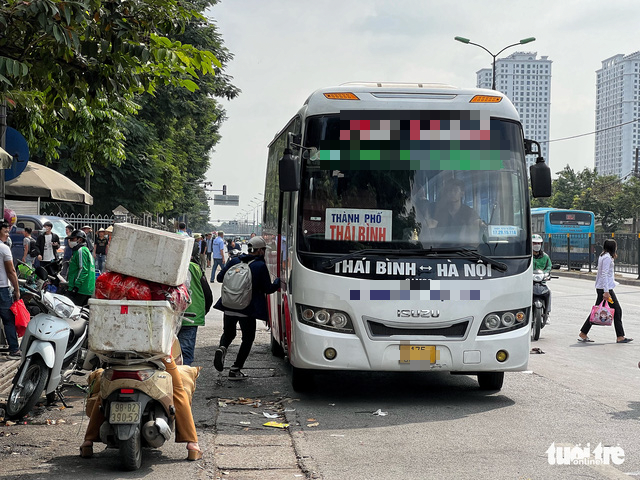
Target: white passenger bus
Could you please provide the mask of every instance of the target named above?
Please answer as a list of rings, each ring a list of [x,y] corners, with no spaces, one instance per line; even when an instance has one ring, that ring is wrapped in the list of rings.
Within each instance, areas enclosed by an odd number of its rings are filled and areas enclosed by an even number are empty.
[[[420,84],[351,83],[315,91],[269,146],[264,209],[263,234],[269,245],[267,261],[271,274],[282,279],[282,290],[269,298],[273,354],[288,355],[295,390],[308,388],[315,370],[412,371],[443,371],[476,375],[481,389],[501,389],[505,371],[524,371],[528,362],[532,292],[530,211],[525,153],[531,153],[531,142],[525,140],[517,111],[501,92]],[[550,172],[541,156],[531,170],[533,195],[550,195]]]

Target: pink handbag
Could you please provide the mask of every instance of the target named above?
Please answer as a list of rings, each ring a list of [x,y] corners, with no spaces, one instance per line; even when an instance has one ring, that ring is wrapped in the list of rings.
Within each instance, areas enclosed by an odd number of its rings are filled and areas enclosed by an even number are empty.
[[[596,325],[610,325],[613,323],[614,309],[608,305],[606,300],[603,300],[601,304],[593,306],[591,312],[590,319],[590,323]]]

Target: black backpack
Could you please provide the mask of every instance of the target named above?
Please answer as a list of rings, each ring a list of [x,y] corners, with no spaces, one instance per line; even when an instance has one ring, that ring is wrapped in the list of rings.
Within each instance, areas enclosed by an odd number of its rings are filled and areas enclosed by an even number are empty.
[[[29,248],[28,253],[32,258],[36,258],[40,253],[36,240],[29,236],[28,240],[30,244]]]

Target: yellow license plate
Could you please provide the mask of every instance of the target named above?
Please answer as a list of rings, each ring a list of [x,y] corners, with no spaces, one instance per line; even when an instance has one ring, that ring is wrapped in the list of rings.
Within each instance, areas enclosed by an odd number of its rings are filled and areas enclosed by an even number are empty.
[[[400,364],[408,364],[412,362],[429,362],[429,364],[435,364],[439,358],[440,355],[435,346],[426,346],[402,344],[399,346],[400,350]]]
[[[127,424],[138,423],[140,419],[140,412],[141,404],[134,402],[112,402],[110,408],[110,415],[109,420],[110,424]]]

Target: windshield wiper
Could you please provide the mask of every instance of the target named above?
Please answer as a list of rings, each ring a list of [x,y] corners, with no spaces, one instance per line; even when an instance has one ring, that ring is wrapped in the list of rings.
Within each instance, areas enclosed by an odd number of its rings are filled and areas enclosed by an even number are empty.
[[[464,256],[471,257],[482,261],[486,263],[495,266],[496,270],[504,272],[508,268],[506,264],[490,258],[484,255],[480,254],[477,250],[468,248],[460,248],[456,250]]]

